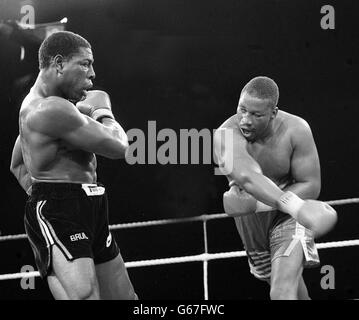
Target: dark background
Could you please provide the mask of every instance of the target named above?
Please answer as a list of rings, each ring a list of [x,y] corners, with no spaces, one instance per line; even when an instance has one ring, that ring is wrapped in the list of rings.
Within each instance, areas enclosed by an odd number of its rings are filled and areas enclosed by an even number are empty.
[[[359,138],[357,133],[358,105],[358,46],[359,24],[356,18],[359,6],[357,1],[242,0],[208,1],[178,0],[155,0],[61,1],[33,1],[36,24],[68,18],[67,30],[79,33],[90,41],[94,51],[97,88],[104,89],[111,95],[114,112],[126,130],[139,128],[147,132],[147,121],[156,120],[157,132],[162,129],[216,128],[235,111],[241,89],[253,76],[266,75],[278,82],[280,90],[279,108],[306,118],[311,126],[321,159],[322,175],[322,190],[320,199],[327,200],[358,197],[357,167]],[[106,185],[110,199],[110,224],[157,219],[186,217],[222,212],[222,194],[226,189],[226,178],[213,175],[214,165],[129,165],[124,162],[99,158],[98,177]],[[25,61],[20,61],[20,45],[10,38],[0,37],[0,100],[2,123],[0,127],[1,175],[0,230],[2,235],[23,233],[23,209],[26,196],[9,171],[12,148],[18,132],[18,112],[22,98],[32,84],[37,74],[36,44],[26,44]],[[114,231],[125,261],[198,254],[203,252],[202,224],[197,223]],[[147,299],[203,299],[202,264],[198,262],[163,266],[128,269],[140,298]],[[335,290],[322,290],[320,268],[306,270],[304,274],[312,299],[350,299],[359,297],[358,251],[356,247],[320,250],[322,265],[332,265],[335,269]],[[268,299],[268,287],[251,276],[245,258],[236,258],[209,262],[209,290],[211,299]],[[232,220],[226,219],[208,222],[209,253],[242,250],[242,245]],[[0,273],[17,273],[24,264],[35,265],[27,240],[0,242]],[[339,219],[336,229],[319,242],[356,239],[359,229],[358,204],[337,207]],[[36,290],[21,290],[19,280],[0,281],[0,299],[51,299],[46,283],[36,278]],[[0,20],[20,20],[20,1],[0,0]],[[322,30],[320,8],[327,3],[335,7],[335,30]]]

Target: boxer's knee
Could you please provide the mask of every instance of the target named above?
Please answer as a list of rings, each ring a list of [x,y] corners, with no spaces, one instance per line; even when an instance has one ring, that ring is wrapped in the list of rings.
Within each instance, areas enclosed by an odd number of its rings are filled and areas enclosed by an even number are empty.
[[[58,284],[62,287],[69,299],[74,300],[99,299],[99,287],[94,264],[92,258],[78,258],[72,261],[68,261],[64,255],[56,245],[52,248],[52,276],[56,277]],[[56,284],[56,281],[52,281],[53,284]]]
[[[86,281],[82,281],[75,283],[73,287],[69,290],[68,294],[70,299],[75,300],[98,300],[100,296],[99,295],[99,289],[95,279],[94,280],[85,282]]]
[[[297,295],[297,288],[293,287],[292,287],[286,283],[282,283],[280,284],[276,284],[271,286],[270,292],[270,296],[271,300],[294,300],[298,298]]]
[[[288,272],[277,270],[278,272],[272,273],[271,285],[270,292],[270,296],[271,300],[293,300],[298,299],[298,278],[297,274],[292,272]]]
[[[67,280],[65,279],[59,280],[58,277],[53,274],[48,277],[48,284],[51,292],[56,300],[95,300],[99,299],[99,290],[97,285],[96,280],[92,281],[85,281],[81,280],[77,281],[72,281],[71,285],[66,284]]]
[[[130,295],[130,299],[128,300],[139,300],[139,298],[137,294],[133,291],[132,291]]]
[[[272,265],[272,269],[270,295],[271,300],[294,300],[298,299],[298,289],[299,281],[301,277],[302,268],[300,264],[295,262],[301,257],[300,251],[298,248],[297,252],[292,252],[292,258],[284,257],[276,259]],[[297,255],[294,254],[297,253]]]

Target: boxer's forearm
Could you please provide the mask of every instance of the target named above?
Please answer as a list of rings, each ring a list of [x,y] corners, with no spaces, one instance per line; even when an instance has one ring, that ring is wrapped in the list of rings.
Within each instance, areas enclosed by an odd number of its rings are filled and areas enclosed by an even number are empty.
[[[234,150],[233,154],[225,152],[221,160],[223,164],[225,174],[229,177],[230,180],[234,180],[237,184],[256,199],[261,202],[273,208],[277,208],[277,202],[278,200],[284,192],[271,180],[263,174],[259,165],[252,159],[248,157],[239,159],[233,158],[232,157],[239,154],[238,150]]]
[[[238,174],[234,171],[231,175],[231,177],[238,182],[241,187],[259,201],[271,207],[276,208],[278,207],[277,200],[282,196],[284,192],[271,180],[267,177],[259,173],[255,172],[250,172]]]
[[[18,136],[15,142],[13,150],[11,159],[10,170],[12,173],[16,178],[18,182],[25,191],[26,192],[28,191],[32,183],[31,176],[27,170],[25,165],[24,162],[21,149],[21,143],[20,136]]]
[[[32,181],[31,177],[29,173],[26,173],[26,174],[22,176],[19,182],[21,186],[28,195],[29,193],[30,188],[32,185]]]
[[[111,130],[112,136],[118,141],[120,146],[123,153],[123,157],[125,157],[129,146],[127,134],[126,133],[122,127],[116,120],[106,117],[101,120],[102,124],[110,130]]]
[[[310,182],[298,182],[294,183],[291,185],[283,187],[279,186],[284,192],[289,191],[293,192],[294,193],[302,199],[316,199],[319,197],[320,189],[320,182],[317,182],[314,181]],[[261,202],[257,200],[257,212],[266,211],[273,209],[273,208],[267,206]]]
[[[310,181],[306,182],[296,182],[284,188],[283,191],[290,191],[294,193],[303,199],[316,199],[318,198],[320,193],[321,185],[320,181]]]
[[[31,176],[28,172],[24,164],[21,165],[16,166],[18,167],[12,168],[11,167],[11,171],[16,178],[21,187],[22,187],[27,193],[32,183]]]
[[[214,142],[215,152],[218,158],[220,170],[232,180],[257,200],[271,207],[275,208],[279,207],[277,203],[279,199],[284,193],[275,183],[263,174],[260,166],[248,153],[246,149],[246,142],[243,141],[243,138],[238,131],[222,129],[215,132]]]

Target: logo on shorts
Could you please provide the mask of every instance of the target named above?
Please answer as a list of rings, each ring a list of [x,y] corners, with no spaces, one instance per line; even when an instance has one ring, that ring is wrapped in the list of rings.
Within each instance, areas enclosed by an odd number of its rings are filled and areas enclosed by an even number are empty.
[[[106,241],[106,247],[109,247],[111,243],[112,239],[112,236],[110,232],[109,234]]]
[[[73,235],[70,235],[70,239],[71,241],[75,241],[87,239],[88,241],[88,238],[83,231],[82,233],[78,233]]]
[[[82,184],[82,188],[88,196],[92,196],[103,195],[105,192],[105,188],[103,187],[91,184]]]

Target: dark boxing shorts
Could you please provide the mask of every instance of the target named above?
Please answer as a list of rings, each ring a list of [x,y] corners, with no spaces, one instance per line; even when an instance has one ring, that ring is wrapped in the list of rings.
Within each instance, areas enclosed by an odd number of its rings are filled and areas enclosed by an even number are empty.
[[[119,249],[109,230],[108,211],[108,202],[104,186],[93,184],[51,183],[37,183],[32,186],[32,191],[26,204],[24,221],[26,232],[35,256],[35,260],[41,277],[45,277],[52,269],[51,256],[51,251],[54,244],[59,248],[68,261],[83,257],[93,258],[95,264],[106,262],[116,257],[119,253]]]

